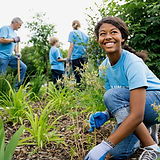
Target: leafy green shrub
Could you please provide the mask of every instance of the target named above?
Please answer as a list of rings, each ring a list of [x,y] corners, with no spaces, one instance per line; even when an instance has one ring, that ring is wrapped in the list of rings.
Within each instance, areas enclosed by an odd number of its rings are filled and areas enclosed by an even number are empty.
[[[6,146],[5,143],[5,133],[3,123],[1,119],[0,120],[0,160],[11,160],[12,158],[13,152],[14,154],[15,149],[18,144],[19,139],[24,129],[24,126],[21,126],[12,137],[8,144]]]

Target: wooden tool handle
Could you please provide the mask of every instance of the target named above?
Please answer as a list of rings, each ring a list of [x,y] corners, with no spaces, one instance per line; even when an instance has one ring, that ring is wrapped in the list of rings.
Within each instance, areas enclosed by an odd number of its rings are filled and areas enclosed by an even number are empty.
[[[17,53],[19,53],[19,41],[17,44]]]
[[[20,58],[17,58],[17,63],[18,75],[18,83],[20,83]],[[19,53],[19,41],[17,44],[17,53]]]

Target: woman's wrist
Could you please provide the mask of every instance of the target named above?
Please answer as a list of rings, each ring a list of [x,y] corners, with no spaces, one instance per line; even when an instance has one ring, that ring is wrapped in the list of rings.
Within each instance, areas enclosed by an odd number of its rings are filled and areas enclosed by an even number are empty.
[[[115,147],[115,143],[114,145],[108,138],[106,138],[103,140],[107,143],[113,148]]]

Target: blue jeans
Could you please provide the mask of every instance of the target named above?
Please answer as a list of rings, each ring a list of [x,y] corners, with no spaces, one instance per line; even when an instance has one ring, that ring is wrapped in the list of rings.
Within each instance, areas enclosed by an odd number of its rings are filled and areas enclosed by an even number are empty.
[[[17,58],[15,56],[11,56],[7,59],[4,59],[0,58],[0,74],[5,74],[6,71],[8,66],[13,67],[11,68],[17,69]],[[27,67],[20,59],[20,83],[18,83],[18,80],[16,80],[15,85],[15,89],[18,90],[20,86],[23,82],[25,77],[26,69],[27,71]]]
[[[129,105],[130,97],[130,93],[129,89],[125,88],[116,88],[106,91],[106,93],[104,95],[104,102],[106,106],[109,111],[115,118],[117,122],[117,124],[114,130],[115,131],[118,127],[126,118],[129,114],[130,110]],[[112,156],[112,160],[126,159],[130,157],[139,147],[140,146],[140,142],[137,137],[133,134],[131,134],[131,135],[124,139],[123,141],[116,145],[116,147],[111,150],[110,153]],[[146,91],[146,101],[145,108],[144,119],[143,121],[147,128],[151,127],[153,125],[158,123],[159,122],[155,119],[159,116],[158,115],[154,109],[153,110],[152,104],[160,105],[160,91]]]

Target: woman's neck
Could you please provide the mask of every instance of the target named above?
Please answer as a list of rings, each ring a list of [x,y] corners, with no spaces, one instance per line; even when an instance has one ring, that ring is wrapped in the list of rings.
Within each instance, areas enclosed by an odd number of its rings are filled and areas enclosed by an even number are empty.
[[[119,52],[111,53],[107,54],[107,58],[108,57],[111,64],[111,66],[115,65],[119,60],[121,56],[122,50],[122,48]]]

